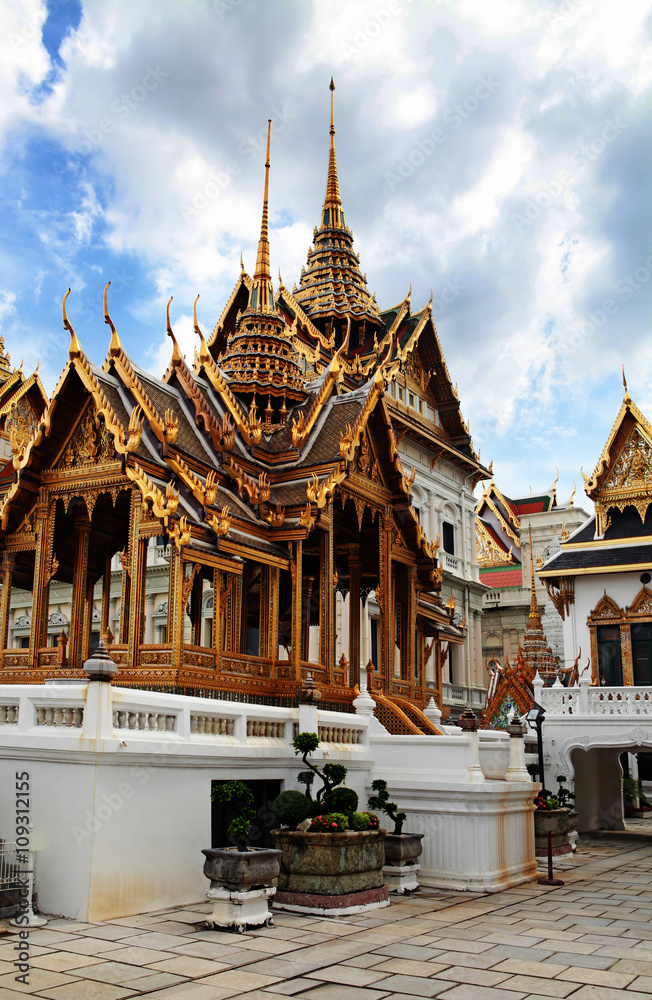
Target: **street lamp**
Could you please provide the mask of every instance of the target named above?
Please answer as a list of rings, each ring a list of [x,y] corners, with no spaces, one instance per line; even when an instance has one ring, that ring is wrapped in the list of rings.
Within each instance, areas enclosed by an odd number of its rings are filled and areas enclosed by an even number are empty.
[[[532,708],[527,712],[526,717],[527,722],[532,730],[536,730],[537,738],[539,769],[539,775],[542,787],[542,794],[545,793],[542,729],[542,727],[545,716],[544,710],[539,704],[535,702]]]

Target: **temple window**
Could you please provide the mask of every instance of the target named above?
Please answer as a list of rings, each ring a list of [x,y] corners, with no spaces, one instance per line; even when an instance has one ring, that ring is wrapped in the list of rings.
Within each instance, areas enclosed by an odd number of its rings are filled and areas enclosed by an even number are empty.
[[[621,638],[619,625],[597,626],[597,644],[599,677],[600,683],[609,686],[622,686],[623,682]]]
[[[652,685],[652,623],[631,625],[631,636],[633,667],[633,680],[635,685]]]
[[[442,542],[444,551],[452,555],[456,554],[455,552],[454,526],[449,522],[443,520],[442,525]]]

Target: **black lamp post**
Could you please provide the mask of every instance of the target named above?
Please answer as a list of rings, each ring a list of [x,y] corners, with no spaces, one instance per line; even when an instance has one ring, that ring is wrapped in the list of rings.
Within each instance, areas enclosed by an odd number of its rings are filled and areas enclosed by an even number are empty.
[[[539,774],[542,787],[542,794],[545,790],[543,748],[542,731],[542,727],[545,717],[545,713],[543,709],[536,701],[533,706],[527,713],[526,718],[527,722],[531,729],[536,730],[537,736],[538,757],[539,765]]]

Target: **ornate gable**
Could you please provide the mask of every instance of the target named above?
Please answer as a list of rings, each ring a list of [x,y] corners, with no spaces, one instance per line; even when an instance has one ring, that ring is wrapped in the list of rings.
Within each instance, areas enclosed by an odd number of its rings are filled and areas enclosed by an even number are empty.
[[[629,505],[636,509],[643,524],[648,509],[652,504],[652,427],[631,399],[626,388],[624,399],[613,427],[592,476],[588,477],[583,473],[586,495],[594,501],[596,514],[596,536],[603,536],[610,523],[609,511],[614,509],[622,512]]]
[[[100,465],[118,460],[112,435],[106,426],[104,421],[99,419],[94,403],[91,399],[88,405],[72,434],[59,456],[55,466],[56,470],[64,470],[68,471]]]

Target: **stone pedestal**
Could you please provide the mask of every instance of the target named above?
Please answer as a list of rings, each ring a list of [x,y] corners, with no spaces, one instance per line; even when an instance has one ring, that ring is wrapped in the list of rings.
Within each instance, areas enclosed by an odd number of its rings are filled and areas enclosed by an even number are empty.
[[[274,908],[292,912],[303,913],[319,916],[337,916],[354,914],[388,906],[390,905],[388,886],[384,885],[380,887],[342,894],[334,896],[325,894],[314,893],[292,892],[284,890],[278,890],[274,900]]]
[[[206,890],[206,898],[213,902],[213,912],[207,920],[208,927],[230,929],[242,933],[248,928],[273,925],[273,916],[269,909],[269,901],[276,892],[276,888],[271,886],[247,890],[235,891],[217,887]]]
[[[385,865],[383,868],[383,873],[386,885],[390,892],[398,894],[407,894],[418,890],[419,886],[417,874],[422,866],[418,863],[400,866],[396,865]]]

